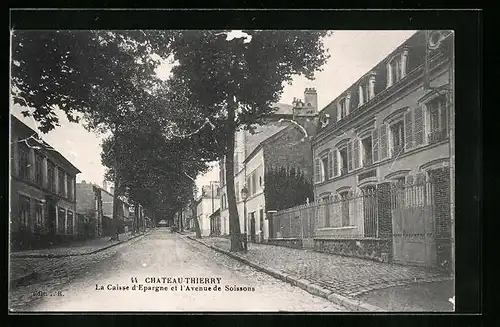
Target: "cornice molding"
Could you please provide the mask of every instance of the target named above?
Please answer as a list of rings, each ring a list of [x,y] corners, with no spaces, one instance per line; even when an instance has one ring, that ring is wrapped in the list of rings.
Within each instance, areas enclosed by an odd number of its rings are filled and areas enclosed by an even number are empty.
[[[391,179],[400,177],[404,177],[408,175],[411,170],[399,170],[394,172],[393,172],[386,175],[385,177],[386,181],[387,179]]]
[[[394,111],[388,115],[383,119],[383,124],[388,123],[390,124],[396,120],[400,119],[408,111],[409,107],[410,106],[406,106],[404,107],[403,107]]]

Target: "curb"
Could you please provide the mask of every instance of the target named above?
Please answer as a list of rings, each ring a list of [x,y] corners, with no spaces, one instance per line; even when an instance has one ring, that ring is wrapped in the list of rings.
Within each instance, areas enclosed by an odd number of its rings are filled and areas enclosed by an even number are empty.
[[[306,279],[299,278],[282,272],[276,269],[265,267],[250,261],[247,259],[235,254],[217,247],[209,245],[197,239],[190,236],[186,237],[216,251],[227,255],[260,271],[280,280],[288,283],[294,286],[296,286],[313,295],[321,297],[329,301],[355,312],[387,312],[379,307],[377,307],[361,301],[345,297],[314,283]]]
[[[80,256],[94,254],[110,248],[118,245],[126,243],[130,241],[139,237],[144,236],[150,232],[147,232],[130,238],[125,241],[123,241],[116,243],[111,244],[99,249],[88,252],[83,253],[69,254],[55,254],[35,255],[37,254],[32,255],[26,254],[27,255],[19,254],[21,255],[11,254],[10,257],[13,258],[54,258],[65,257]]]

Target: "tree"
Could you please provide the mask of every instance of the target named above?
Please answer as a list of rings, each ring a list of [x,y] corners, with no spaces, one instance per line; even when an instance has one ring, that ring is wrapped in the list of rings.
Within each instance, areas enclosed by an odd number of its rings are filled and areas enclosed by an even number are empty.
[[[233,163],[234,153],[235,132],[240,129],[250,129],[274,111],[270,104],[277,102],[280,96],[285,82],[290,83],[294,75],[304,75],[312,80],[315,71],[320,69],[328,57],[323,45],[322,38],[328,33],[323,31],[240,31],[240,37],[235,36],[236,32],[218,31],[177,31],[173,36],[167,47],[178,64],[172,70],[171,89],[179,90],[176,100],[179,104],[193,109],[195,114],[186,117],[198,117],[201,121],[208,119],[217,132],[205,138],[219,144],[218,155],[225,158],[228,204],[230,219],[231,251],[243,251],[243,246],[240,235],[240,228],[235,196]],[[189,131],[188,124],[180,124]],[[199,132],[203,133],[208,129],[204,129]]]
[[[82,113],[86,119],[88,129],[100,131],[111,131],[114,135],[114,145],[119,147],[121,129],[125,123],[131,110],[141,111],[151,97],[150,93],[162,84],[155,71],[160,62],[153,54],[165,55],[165,47],[168,43],[168,31],[151,31],[147,34],[140,31],[17,31],[11,35],[12,49],[12,63],[11,67],[12,83],[11,93],[12,101],[30,109],[23,112],[24,116],[31,115],[40,123],[40,130],[45,133],[58,126],[58,119],[54,109],[60,108],[72,122],[78,122],[80,117],[77,113]],[[117,209],[120,186],[119,170],[115,169],[113,179],[115,185],[113,219],[117,221]]]

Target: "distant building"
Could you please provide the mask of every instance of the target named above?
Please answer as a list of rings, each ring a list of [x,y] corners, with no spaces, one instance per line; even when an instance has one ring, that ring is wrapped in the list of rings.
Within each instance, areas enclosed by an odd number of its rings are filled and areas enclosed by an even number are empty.
[[[11,159],[10,174],[11,178],[10,191],[10,230],[13,249],[19,248],[40,247],[50,244],[74,239],[77,234],[75,223],[76,202],[75,185],[76,175],[81,171],[56,150],[39,138],[36,132],[11,114]]]
[[[220,206],[220,202],[218,193],[216,188],[212,187],[208,186],[202,186],[202,193],[198,199],[196,199],[196,216],[198,220],[202,236],[210,236],[210,215],[214,213]],[[196,226],[192,223],[192,229]]]
[[[92,229],[92,236],[109,236],[114,234],[117,227],[120,233],[125,231],[125,227],[131,224],[130,206],[125,198],[120,195],[117,206],[118,210],[117,221],[113,221],[113,211],[115,207],[113,204],[113,194],[107,191],[103,188],[95,184],[83,182],[77,184],[77,212],[88,219],[89,229]]]

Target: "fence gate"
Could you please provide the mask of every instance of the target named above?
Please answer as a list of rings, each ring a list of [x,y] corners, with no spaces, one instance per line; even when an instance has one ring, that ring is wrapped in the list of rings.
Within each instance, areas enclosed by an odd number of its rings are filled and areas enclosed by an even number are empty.
[[[435,232],[435,204],[432,184],[423,182],[416,184],[399,184],[392,187],[391,194],[393,237],[393,258],[394,262],[403,264],[425,266],[430,267],[436,265],[436,243],[434,239]]]

